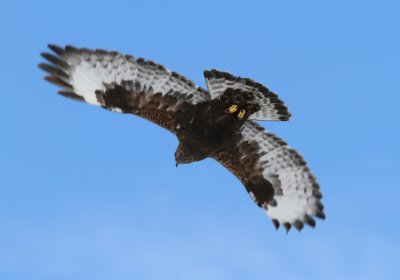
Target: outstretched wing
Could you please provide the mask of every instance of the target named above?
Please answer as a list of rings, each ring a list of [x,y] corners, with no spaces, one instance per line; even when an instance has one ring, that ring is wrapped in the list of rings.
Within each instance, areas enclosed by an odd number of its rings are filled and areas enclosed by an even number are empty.
[[[260,106],[260,110],[250,115],[249,119],[260,120],[279,120],[284,121],[288,120],[291,116],[285,104],[277,95],[261,84],[247,78],[237,77],[227,72],[224,72],[213,69],[204,71],[204,74],[209,92],[212,99],[219,97],[227,88],[240,89],[246,92],[252,93],[252,100],[248,100]]]
[[[102,50],[79,49],[69,46],[62,48],[55,45],[48,45],[54,53],[41,53],[48,62],[39,64],[40,68],[49,73],[45,79],[64,88],[58,93],[64,96],[91,104],[101,106],[116,112],[131,113],[144,117],[174,132],[176,125],[176,115],[181,110],[187,110],[192,105],[210,98],[207,91],[197,86],[191,81],[175,72],[171,72],[161,65],[140,58],[136,60],[133,56],[123,55],[114,51],[110,52]]]
[[[266,210],[276,228],[282,223],[288,232],[293,225],[300,231],[306,223],[314,228],[315,224],[314,216],[324,219],[325,215],[320,200],[322,196],[319,190],[319,186],[302,157],[294,150],[288,147],[285,142],[273,134],[267,132],[253,121],[247,121],[241,129],[236,141],[236,145],[219,152],[214,158],[222,164],[241,180],[249,194],[256,204]]]

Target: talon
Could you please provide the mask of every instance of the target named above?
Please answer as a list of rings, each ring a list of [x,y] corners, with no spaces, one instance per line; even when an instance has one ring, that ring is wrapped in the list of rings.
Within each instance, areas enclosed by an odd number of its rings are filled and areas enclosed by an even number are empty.
[[[241,109],[238,114],[238,118],[240,119],[244,119],[243,118],[245,115],[245,109]]]
[[[228,109],[228,112],[231,113],[233,113],[237,111],[238,106],[235,104],[231,105]]]

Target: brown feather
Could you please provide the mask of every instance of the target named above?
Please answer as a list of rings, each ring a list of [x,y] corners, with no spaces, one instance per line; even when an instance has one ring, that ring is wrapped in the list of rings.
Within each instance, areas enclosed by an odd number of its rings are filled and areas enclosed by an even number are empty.
[[[124,113],[130,113],[144,118],[174,133],[177,133],[177,128],[179,123],[177,118],[178,114],[178,111],[188,110],[188,107],[192,106],[190,103],[184,102],[176,97],[170,95],[150,94],[141,90],[136,92],[137,87],[134,85],[130,85],[124,84],[124,86],[115,85],[110,87],[106,90],[104,92],[100,91],[97,92],[97,98],[104,108],[112,110],[117,108]]]

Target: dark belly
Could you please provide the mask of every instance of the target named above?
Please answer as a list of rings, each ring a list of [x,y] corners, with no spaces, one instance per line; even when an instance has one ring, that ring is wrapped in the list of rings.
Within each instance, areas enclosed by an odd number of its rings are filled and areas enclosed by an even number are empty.
[[[232,146],[238,136],[239,131],[245,120],[239,120],[234,114],[230,114],[225,111],[228,105],[216,100],[212,100],[212,101],[196,105],[184,120],[185,126],[184,137],[180,139],[193,149],[195,149],[199,152],[209,155],[221,149]]]
[[[225,118],[223,118],[216,121],[209,120],[205,122],[200,121],[197,125],[191,126],[187,133],[188,138],[196,142],[196,147],[201,147],[201,149],[210,153],[218,150],[230,145],[234,139],[239,127],[237,126],[237,122],[230,117],[232,116],[228,116]]]

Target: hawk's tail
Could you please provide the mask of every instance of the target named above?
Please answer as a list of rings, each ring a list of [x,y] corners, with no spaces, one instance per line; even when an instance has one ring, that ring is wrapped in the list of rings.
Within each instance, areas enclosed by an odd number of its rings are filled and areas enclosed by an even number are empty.
[[[253,98],[252,97],[253,93],[251,92],[245,91],[238,89],[230,88],[228,88],[217,98],[227,106],[238,106],[238,111],[235,113],[239,113],[239,109],[245,109],[246,115],[246,119],[250,116],[256,112],[260,110],[260,106],[257,104],[253,102],[251,102]]]
[[[211,98],[218,98],[228,90],[226,89],[233,89],[247,93],[245,98],[248,103],[256,104],[259,106],[259,110],[250,115],[249,119],[262,120],[274,120],[287,121],[291,116],[285,104],[277,95],[261,84],[247,78],[237,77],[229,73],[219,71],[214,69],[204,71],[204,74]]]

